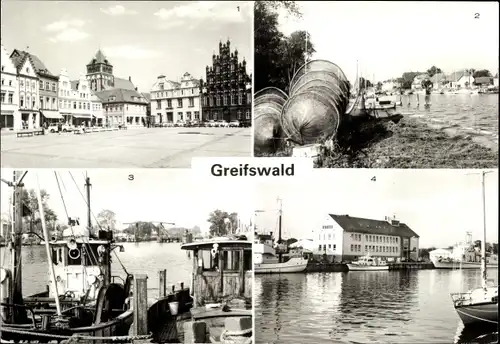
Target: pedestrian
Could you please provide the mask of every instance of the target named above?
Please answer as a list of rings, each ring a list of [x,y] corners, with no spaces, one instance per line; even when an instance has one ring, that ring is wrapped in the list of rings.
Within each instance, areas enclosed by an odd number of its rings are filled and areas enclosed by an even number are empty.
[[[58,127],[58,134],[61,134],[62,130],[62,122],[58,122],[57,129]]]

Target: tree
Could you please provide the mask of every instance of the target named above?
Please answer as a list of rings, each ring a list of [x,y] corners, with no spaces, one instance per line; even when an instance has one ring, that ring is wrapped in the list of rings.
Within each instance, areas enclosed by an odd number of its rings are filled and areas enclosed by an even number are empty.
[[[238,214],[234,212],[230,213],[217,209],[210,213],[207,221],[211,224],[209,229],[211,236],[223,236],[228,234],[231,229],[235,231],[238,225]]]
[[[378,81],[380,82],[377,82],[377,90],[381,90],[382,88],[382,84],[383,86],[382,82]]]
[[[278,30],[278,9],[285,9],[288,14],[297,17],[301,16],[299,7],[294,1],[256,1],[254,7],[254,53],[255,65],[258,72],[255,75],[255,92],[267,87],[273,86],[286,91],[288,87],[290,77],[288,75],[292,76],[297,64],[300,68],[300,62],[305,60],[305,32],[294,33],[290,37],[286,37]],[[310,55],[314,50],[309,37],[307,50]],[[287,60],[292,56],[293,60]]]
[[[136,235],[136,239],[142,240],[147,239],[151,237],[153,231],[157,231],[158,227],[152,223],[150,222],[138,222],[133,224],[129,225],[130,226],[123,231],[128,234]]]
[[[37,233],[42,233],[42,229],[37,192],[33,189],[22,189],[21,198],[21,203],[30,211],[26,214],[30,222],[33,226],[32,230]],[[58,218],[56,213],[48,206],[48,201],[50,197],[48,193],[45,189],[41,189],[40,192],[42,201],[42,205],[44,213],[44,218],[48,228],[54,228],[56,222]]]
[[[402,81],[401,87],[404,89],[411,89],[412,84],[416,76],[422,73],[416,72],[406,72],[402,74],[403,83]]]
[[[473,72],[473,74],[472,74],[474,78],[483,77],[491,77],[492,75],[489,70],[484,69],[482,70],[478,70]]]
[[[104,229],[111,229],[113,232],[116,228],[116,215],[113,211],[105,209],[101,211],[100,211],[97,216],[97,221],[100,226]]]
[[[434,75],[442,73],[442,71],[441,69],[436,67],[437,66],[432,66],[432,67],[428,69],[426,73],[428,74],[431,79]]]

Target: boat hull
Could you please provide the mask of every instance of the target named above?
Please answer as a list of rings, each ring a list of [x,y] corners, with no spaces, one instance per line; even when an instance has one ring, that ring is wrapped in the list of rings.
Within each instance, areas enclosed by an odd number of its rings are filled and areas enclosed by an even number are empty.
[[[254,264],[254,274],[261,274],[284,273],[298,273],[303,272],[307,269],[308,260],[301,258],[292,258],[286,262],[282,263],[272,263]]]
[[[484,304],[471,305],[455,307],[457,313],[465,326],[477,324],[498,324],[498,303],[482,303]]]
[[[480,269],[481,267],[481,263],[479,262],[463,262],[459,263],[457,262],[440,262],[436,260],[433,260],[432,263],[433,263],[435,268],[438,269]],[[498,264],[496,263],[488,263],[487,266],[488,269],[498,269]]]
[[[389,266],[388,265],[372,266],[367,266],[352,264],[347,264],[349,271],[380,271],[389,270]]]

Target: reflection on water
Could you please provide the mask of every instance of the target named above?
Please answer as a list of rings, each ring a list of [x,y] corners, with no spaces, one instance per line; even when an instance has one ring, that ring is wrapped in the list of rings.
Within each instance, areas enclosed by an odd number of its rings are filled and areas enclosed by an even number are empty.
[[[498,94],[482,94],[478,95],[462,94],[433,94],[425,96],[425,103],[430,103],[430,106],[417,106],[419,98],[421,104],[423,95],[408,95],[402,97],[403,104],[408,104],[407,110],[411,113],[410,117],[420,117],[424,120],[446,127],[458,128],[459,132],[470,133],[474,133],[488,138],[495,142],[498,142]]]
[[[148,288],[153,290],[148,296],[156,296],[158,287],[158,271],[161,269],[167,269],[167,285],[183,282],[189,287],[191,279],[191,261],[187,256],[186,251],[180,250],[180,243],[166,243],[144,242],[142,243],[122,243],[126,251],[120,253],[118,249],[114,251],[129,273],[133,274],[136,273],[147,274],[148,278]],[[23,280],[23,293],[27,295],[47,290],[46,286],[49,282],[46,254],[44,246],[25,246],[22,248]],[[120,263],[114,254],[112,256],[112,275],[124,278],[126,274],[123,270]],[[7,266],[10,270],[10,253],[2,247],[0,251],[2,266]]]
[[[256,336],[256,343],[325,343],[443,343],[462,342],[460,338],[478,337],[475,332],[465,330],[452,305],[450,293],[476,287],[480,282],[480,272],[475,270],[464,271],[428,270],[418,271],[380,271],[337,273],[324,273],[277,275],[259,275],[255,276]],[[492,335],[490,331],[484,339],[487,343]]]

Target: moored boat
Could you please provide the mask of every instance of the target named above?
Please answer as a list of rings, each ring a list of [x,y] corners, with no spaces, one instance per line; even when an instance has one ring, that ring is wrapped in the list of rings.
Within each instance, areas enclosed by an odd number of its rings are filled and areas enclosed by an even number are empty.
[[[374,271],[389,270],[389,267],[386,262],[376,257],[371,257],[369,254],[361,257],[357,260],[347,264],[349,271]]]

